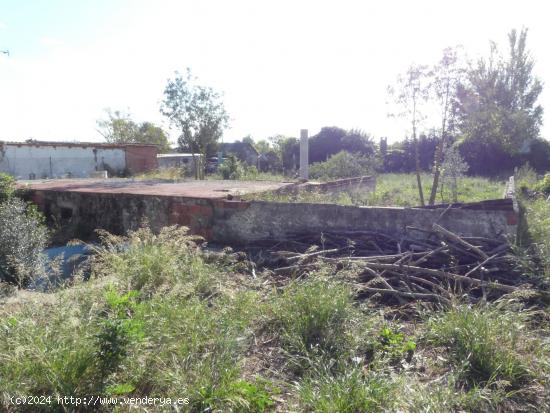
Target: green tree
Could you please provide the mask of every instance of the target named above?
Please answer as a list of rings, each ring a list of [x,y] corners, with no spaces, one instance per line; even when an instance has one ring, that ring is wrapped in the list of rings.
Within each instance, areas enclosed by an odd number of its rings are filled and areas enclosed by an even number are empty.
[[[215,92],[212,88],[195,84],[189,68],[184,79],[177,71],[174,79],[169,79],[164,91],[164,99],[161,105],[161,113],[168,117],[171,126],[177,128],[180,133],[178,143],[180,150],[188,150],[192,152],[201,154],[200,163],[194,158],[197,173],[196,178],[204,180],[204,162],[208,153],[214,152],[218,142],[228,124],[229,118],[219,93]]]
[[[458,113],[459,126],[463,140],[475,140],[487,148],[493,147],[511,154],[517,153],[527,142],[538,138],[542,120],[543,109],[537,101],[542,89],[542,82],[533,74],[534,62],[527,49],[526,44],[528,29],[523,29],[518,33],[515,29],[508,34],[509,48],[508,56],[501,55],[495,43],[491,43],[491,50],[489,58],[482,58],[469,68],[466,81],[458,87],[456,108]]]
[[[412,139],[415,149],[415,164],[417,183],[421,205],[425,205],[424,197],[420,175],[421,167],[419,146],[417,138],[417,132],[419,123],[423,118],[422,109],[421,105],[428,99],[429,91],[427,66],[411,65],[406,73],[398,76],[396,88],[392,87],[387,88],[390,95],[394,97],[396,103],[401,109],[396,116],[406,117],[411,121]]]
[[[165,132],[162,128],[150,122],[144,122],[140,124],[135,137],[135,143],[141,143],[154,144],[159,147],[159,152],[163,153],[171,151],[170,145],[167,134]]]
[[[107,117],[106,119],[97,120],[98,129],[97,130],[105,139],[109,143],[117,144],[120,143],[132,143],[137,132],[138,128],[137,124],[132,120],[129,113],[117,110],[113,111],[110,109],[105,109]]]
[[[441,173],[441,167],[443,160],[443,153],[448,136],[454,130],[456,110],[452,110],[456,107],[453,103],[456,95],[456,90],[464,70],[459,65],[458,54],[457,49],[446,48],[440,61],[434,68],[432,72],[432,82],[431,89],[441,111],[441,125],[439,142],[434,156],[433,173],[433,181],[429,201],[429,205],[433,205],[435,201]]]
[[[131,115],[125,112],[106,109],[107,118],[97,121],[98,128],[97,130],[105,139],[108,143],[119,144],[129,143],[154,144],[158,146],[160,152],[170,152],[170,144],[167,135],[162,128],[150,122],[143,122],[139,124],[132,120]]]
[[[284,136],[285,135],[276,135],[269,138],[274,150],[280,160],[282,173],[294,173],[299,166],[299,142],[297,138]]]
[[[273,150],[273,149],[270,144],[267,140],[263,139],[263,140],[256,141],[254,145],[257,150],[260,154],[267,153]]]

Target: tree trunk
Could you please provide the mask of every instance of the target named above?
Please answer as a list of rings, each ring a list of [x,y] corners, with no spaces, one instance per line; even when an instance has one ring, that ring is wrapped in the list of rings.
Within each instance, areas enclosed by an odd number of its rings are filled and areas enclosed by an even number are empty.
[[[421,206],[425,206],[425,204],[422,186],[420,172],[420,159],[419,146],[418,141],[416,135],[416,97],[413,97],[413,120],[412,124],[413,128],[413,141],[415,148],[415,164],[416,170],[417,184]]]
[[[449,82],[446,85],[446,92],[445,99],[442,122],[441,135],[441,139],[440,143],[437,148],[434,158],[434,173],[433,180],[429,202],[429,205],[434,205],[436,197],[439,180],[441,172],[441,165],[443,161],[443,152],[445,143],[446,133],[446,128],[447,116],[449,97]]]

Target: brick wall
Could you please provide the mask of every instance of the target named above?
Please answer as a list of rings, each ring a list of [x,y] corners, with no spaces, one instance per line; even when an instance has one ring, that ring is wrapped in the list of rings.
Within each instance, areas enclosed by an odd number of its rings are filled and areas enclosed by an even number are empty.
[[[125,146],[125,151],[126,167],[132,174],[150,171],[158,168],[157,155],[158,150],[156,146],[152,145],[146,145],[142,146],[134,145]]]

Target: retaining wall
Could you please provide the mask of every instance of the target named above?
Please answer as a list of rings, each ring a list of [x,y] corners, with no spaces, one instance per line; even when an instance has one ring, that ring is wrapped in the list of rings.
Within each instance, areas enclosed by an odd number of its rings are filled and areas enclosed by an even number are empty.
[[[116,194],[64,191],[30,190],[26,196],[36,203],[45,214],[62,229],[56,236],[56,242],[64,242],[73,238],[91,239],[95,228],[101,228],[119,234],[139,227],[145,218],[153,229],[157,230],[164,226],[176,224],[188,226],[193,233],[199,234],[210,240],[222,243],[240,244],[268,238],[283,238],[289,234],[344,230],[366,230],[379,231],[399,237],[409,226],[430,229],[434,222],[462,236],[481,236],[485,237],[516,236],[519,216],[512,199],[506,199],[467,204],[455,204],[450,207],[446,205],[428,208],[366,207],[342,206],[330,204],[283,203],[255,201],[245,202],[221,199],[129,194]]]

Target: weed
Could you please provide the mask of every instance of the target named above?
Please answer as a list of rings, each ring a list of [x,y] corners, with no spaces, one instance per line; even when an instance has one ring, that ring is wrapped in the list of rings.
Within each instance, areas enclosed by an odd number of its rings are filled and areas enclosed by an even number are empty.
[[[438,345],[445,345],[449,348],[451,360],[460,373],[460,377],[471,385],[482,385],[495,380],[506,380],[512,387],[516,388],[531,375],[530,368],[530,357],[540,351],[533,352],[529,345],[534,345],[533,341],[527,344],[526,337],[529,333],[525,328],[527,321],[527,312],[502,310],[496,306],[479,306],[469,307],[465,305],[459,305],[446,312],[432,316],[428,323],[430,341]]]
[[[397,361],[405,357],[406,362],[410,362],[416,349],[416,344],[413,340],[409,339],[402,333],[387,325],[382,328],[379,333],[379,341],[374,347],[375,351],[377,350],[388,356],[390,360]]]
[[[300,404],[304,411],[330,413],[335,412],[346,413],[383,411],[389,409],[392,405],[394,387],[390,380],[374,372],[366,372],[361,366],[353,365],[347,365],[335,374],[330,367],[325,365],[314,370],[298,383],[297,388],[300,399]]]
[[[286,286],[282,294],[274,300],[272,308],[275,323],[280,332],[284,347],[289,351],[295,354],[307,354],[315,348],[330,353],[340,353],[345,352],[350,339],[348,332],[348,328],[352,319],[356,316],[356,310],[353,306],[352,295],[350,288],[343,284],[313,276],[304,281],[296,281]]]

